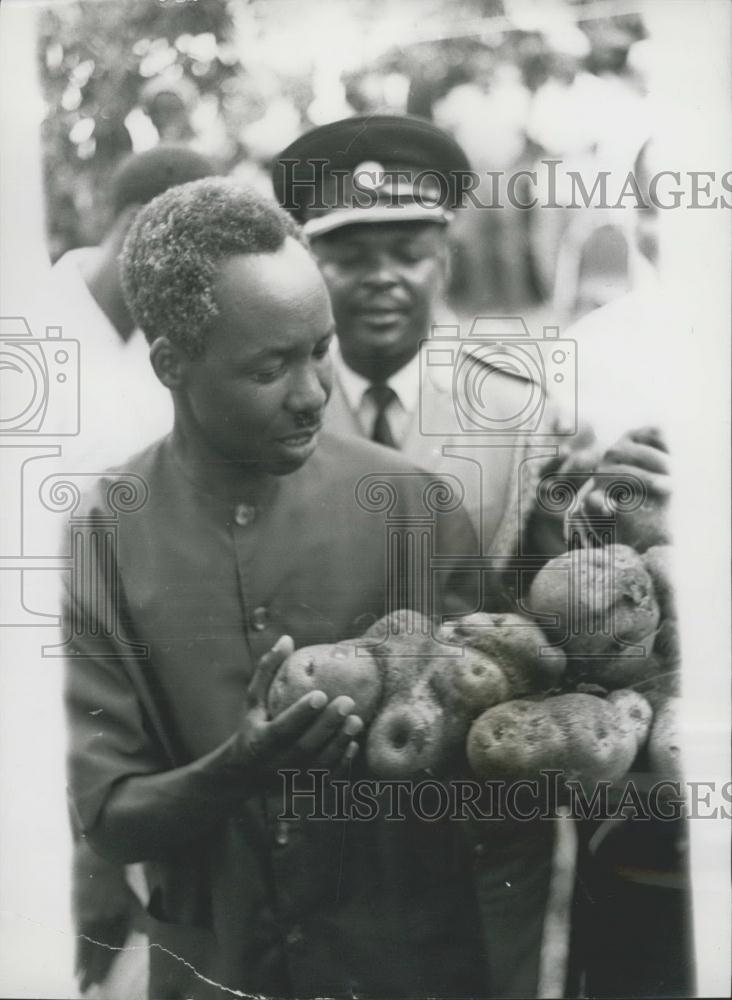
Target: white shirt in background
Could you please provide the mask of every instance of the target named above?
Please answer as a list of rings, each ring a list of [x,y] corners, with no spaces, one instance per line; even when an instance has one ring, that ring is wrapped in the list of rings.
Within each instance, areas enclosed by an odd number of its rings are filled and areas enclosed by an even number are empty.
[[[149,346],[140,330],[135,329],[127,341],[123,340],[91,294],[83,277],[81,267],[99,252],[96,247],[68,251],[52,268],[46,287],[42,291],[39,319],[42,324],[62,327],[63,339],[79,340],[79,402],[80,418],[78,435],[63,437],[61,465],[68,472],[100,472],[110,466],[119,464],[171,430],[173,422],[173,406],[169,391],[157,380],[149,360]],[[43,329],[34,332],[43,336]]]

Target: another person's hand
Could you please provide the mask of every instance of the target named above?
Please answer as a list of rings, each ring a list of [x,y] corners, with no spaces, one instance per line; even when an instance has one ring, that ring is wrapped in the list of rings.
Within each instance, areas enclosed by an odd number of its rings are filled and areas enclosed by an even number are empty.
[[[632,547],[641,552],[655,545],[668,544],[671,540],[668,522],[671,487],[670,462],[667,447],[658,428],[642,428],[629,432],[605,452],[595,471],[594,486],[584,498],[584,511],[591,524],[593,517],[613,517],[615,522],[615,541]]]
[[[651,495],[668,496],[670,492],[670,480],[671,470],[668,449],[661,431],[654,427],[646,427],[629,431],[605,452],[596,470],[601,473],[626,472],[633,474],[641,479]]]
[[[267,781],[280,768],[314,766],[337,770],[352,760],[359,747],[354,738],[363,730],[363,722],[353,711],[355,704],[349,696],[339,696],[330,701],[323,691],[312,691],[270,720],[267,708],[267,698],[270,685],[279,667],[295,648],[291,637],[282,636],[271,650],[260,659],[248,688],[245,709],[238,735],[242,763]]]
[[[141,924],[143,913],[142,905],[127,883],[124,866],[110,862],[98,856],[84,840],[78,840],[74,845],[72,872],[72,909],[76,936],[75,971],[82,993],[105,980],[119,952],[124,946],[135,924]]]

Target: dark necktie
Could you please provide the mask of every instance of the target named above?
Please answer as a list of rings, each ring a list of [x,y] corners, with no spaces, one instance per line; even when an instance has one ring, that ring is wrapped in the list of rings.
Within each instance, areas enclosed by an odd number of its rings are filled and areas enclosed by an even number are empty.
[[[367,396],[375,403],[376,412],[371,435],[371,439],[376,442],[392,448],[397,447],[390,428],[386,413],[390,404],[398,398],[393,389],[384,383],[373,383],[366,391]]]

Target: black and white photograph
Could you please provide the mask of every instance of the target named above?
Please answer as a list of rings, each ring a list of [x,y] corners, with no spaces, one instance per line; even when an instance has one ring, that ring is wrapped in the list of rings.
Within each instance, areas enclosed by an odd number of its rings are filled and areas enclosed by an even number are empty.
[[[0,0],[0,997],[33,1000],[569,1000],[732,996],[731,762],[732,6],[728,0]]]

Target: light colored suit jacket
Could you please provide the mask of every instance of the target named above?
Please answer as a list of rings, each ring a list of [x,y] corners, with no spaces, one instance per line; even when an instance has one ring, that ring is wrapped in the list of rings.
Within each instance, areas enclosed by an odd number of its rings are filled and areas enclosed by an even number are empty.
[[[464,506],[473,523],[480,542],[480,554],[486,556],[516,556],[526,551],[525,530],[530,518],[536,516],[536,486],[543,471],[558,462],[558,456],[566,450],[566,439],[552,434],[560,425],[558,412],[539,388],[528,379],[485,365],[490,382],[492,416],[511,426],[511,418],[522,411],[533,389],[542,409],[536,435],[516,431],[498,434],[466,434],[460,426],[453,401],[452,374],[450,370],[423,365],[420,374],[420,405],[412,416],[400,449],[409,460],[426,471],[456,477],[464,489]],[[349,404],[336,364],[332,396],[326,409],[325,428],[339,434],[365,436],[361,423]],[[551,534],[559,538],[557,527],[553,522]],[[445,430],[441,435],[426,432],[440,428]]]

